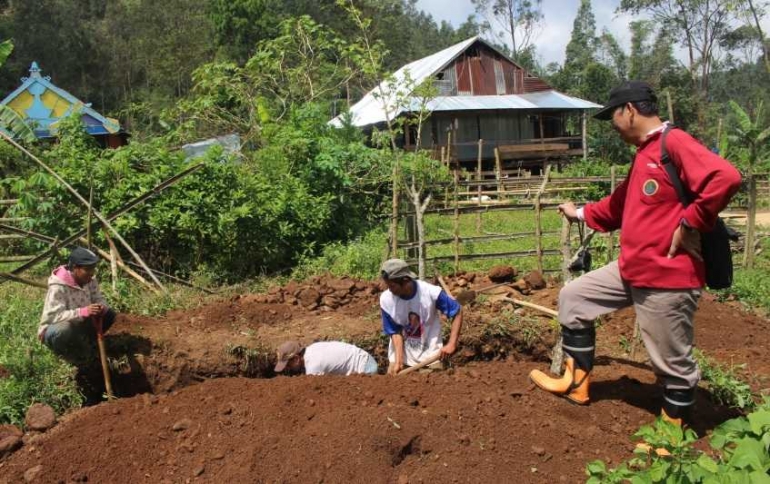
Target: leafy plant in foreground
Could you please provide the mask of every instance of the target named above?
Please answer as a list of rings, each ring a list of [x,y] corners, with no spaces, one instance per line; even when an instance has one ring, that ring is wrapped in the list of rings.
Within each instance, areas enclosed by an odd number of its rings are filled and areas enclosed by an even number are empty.
[[[713,457],[695,448],[697,437],[694,431],[674,425],[659,418],[653,425],[643,426],[634,436],[639,438],[651,448],[667,450],[671,455],[665,457],[638,447],[633,458],[615,468],[608,468],[604,462],[597,460],[586,465],[589,484],[630,482],[642,483],[770,483],[770,452],[770,399],[765,398],[764,402],[753,412],[746,416],[730,420],[717,427],[710,439],[710,444],[715,452]]]

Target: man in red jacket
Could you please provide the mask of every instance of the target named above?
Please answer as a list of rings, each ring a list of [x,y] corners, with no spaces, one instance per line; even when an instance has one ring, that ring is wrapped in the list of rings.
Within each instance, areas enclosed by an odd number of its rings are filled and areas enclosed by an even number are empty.
[[[686,208],[681,204],[671,179],[661,163],[661,135],[668,125],[659,119],[656,94],[647,83],[636,81],[629,81],[611,91],[608,103],[594,118],[610,121],[625,143],[637,146],[636,154],[628,176],[612,194],[597,202],[578,208],[572,203],[561,204],[558,210],[571,221],[584,220],[589,227],[603,232],[621,229],[621,251],[619,260],[586,274],[565,286],[559,294],[559,321],[562,326],[563,348],[566,357],[564,377],[552,378],[537,369],[531,372],[530,379],[541,388],[580,404],[588,404],[590,375],[593,366],[595,337],[594,320],[599,316],[632,305],[655,372],[664,385],[662,417],[679,424],[687,418],[694,402],[695,390],[700,374],[692,354],[693,342],[693,318],[705,281],[705,268],[700,253],[700,233],[712,230],[720,212],[739,188],[741,175],[730,163],[707,149],[684,131],[672,128],[667,134],[666,148],[686,191],[694,200]]]

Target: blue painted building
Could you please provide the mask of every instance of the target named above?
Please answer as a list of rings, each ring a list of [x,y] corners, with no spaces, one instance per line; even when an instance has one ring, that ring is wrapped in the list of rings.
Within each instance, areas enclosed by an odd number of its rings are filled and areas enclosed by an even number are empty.
[[[79,112],[87,132],[96,138],[101,146],[114,148],[127,144],[128,135],[122,128],[117,120],[103,116],[91,108],[90,103],[86,104],[68,92],[54,85],[51,81],[50,77],[41,75],[41,70],[37,63],[33,62],[30,68],[30,75],[21,79],[22,83],[19,87],[3,99],[0,103],[13,109],[33,130],[38,139],[56,138],[57,122],[75,112]]]

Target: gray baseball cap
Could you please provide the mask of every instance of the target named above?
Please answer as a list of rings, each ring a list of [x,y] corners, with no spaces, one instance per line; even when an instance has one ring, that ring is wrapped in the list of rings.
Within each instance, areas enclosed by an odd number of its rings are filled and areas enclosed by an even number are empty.
[[[389,259],[382,264],[381,271],[382,278],[386,280],[408,277],[416,281],[417,277],[416,274],[410,270],[409,266],[403,259]]]

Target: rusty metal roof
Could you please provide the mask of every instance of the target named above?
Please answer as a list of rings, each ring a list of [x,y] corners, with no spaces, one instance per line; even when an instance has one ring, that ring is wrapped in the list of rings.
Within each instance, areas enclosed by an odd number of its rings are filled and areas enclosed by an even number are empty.
[[[441,71],[477,40],[494,49],[490,44],[478,37],[473,37],[436,53],[403,66],[388,79],[383,81],[350,108],[349,112],[338,116],[329,122],[334,126],[342,126],[344,117],[349,116],[353,125],[361,127],[386,122],[387,118],[393,119],[402,113],[419,109],[419,101],[408,96],[412,90],[428,78]],[[430,111],[446,111],[510,109],[544,109],[577,110],[601,108],[602,106],[588,101],[566,95],[554,90],[549,90],[518,95],[458,96],[441,96],[431,99],[427,106]]]

